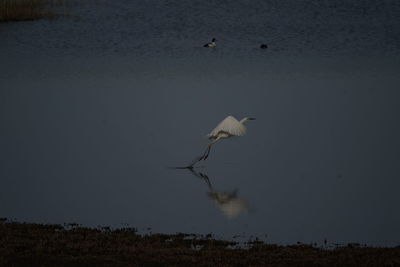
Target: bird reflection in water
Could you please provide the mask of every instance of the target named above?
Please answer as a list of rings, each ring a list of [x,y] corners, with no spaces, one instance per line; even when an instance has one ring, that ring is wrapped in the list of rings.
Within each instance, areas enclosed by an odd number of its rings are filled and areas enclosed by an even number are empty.
[[[249,207],[246,201],[238,196],[236,189],[232,192],[225,192],[219,191],[214,189],[210,181],[208,176],[203,173],[196,171],[192,168],[187,169],[195,176],[205,181],[209,189],[209,191],[207,194],[209,198],[213,200],[216,205],[227,218],[231,219],[235,218],[241,214],[249,212]]]

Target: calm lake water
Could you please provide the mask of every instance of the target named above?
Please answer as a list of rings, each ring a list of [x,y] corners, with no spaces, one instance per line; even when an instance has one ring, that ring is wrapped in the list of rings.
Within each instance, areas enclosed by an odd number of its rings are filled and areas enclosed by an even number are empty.
[[[400,90],[400,4],[396,1],[251,1],[137,1],[119,0],[112,3],[104,1],[89,1],[79,4],[72,2],[62,9],[70,15],[59,19],[0,24],[0,216],[19,221],[51,223],[77,222],[87,226],[109,225],[115,227],[133,226],[142,231],[169,233],[181,232],[203,234],[212,233],[218,237],[226,238],[255,236],[274,243],[317,242],[341,243],[356,242],[372,245],[400,245],[399,189],[400,185]],[[227,115],[258,118],[247,123],[248,133],[243,137],[220,141],[213,148],[209,158],[192,171],[170,168],[184,165],[203,152],[208,141],[205,136]],[[217,37],[217,49],[207,49],[201,45]],[[266,51],[258,48],[265,41],[270,46]]]

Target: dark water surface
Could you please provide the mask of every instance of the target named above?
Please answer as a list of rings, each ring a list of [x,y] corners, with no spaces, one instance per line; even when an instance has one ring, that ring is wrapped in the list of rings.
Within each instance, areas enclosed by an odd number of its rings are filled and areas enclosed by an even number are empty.
[[[321,242],[326,238],[331,243],[357,242],[373,245],[398,245],[400,241],[399,187],[400,179],[399,71],[400,67],[400,4],[395,1],[281,1],[206,1],[120,1],[110,3],[95,1],[68,5],[66,10],[73,15],[55,20],[0,24],[0,216],[22,221],[53,223],[76,222],[86,225],[134,226],[141,230],[151,227],[154,232],[212,233],[224,238],[257,236],[276,243]],[[221,141],[213,149],[208,160],[199,164],[194,172],[168,168],[183,165],[202,153],[207,141],[205,137],[227,114],[237,117],[254,116],[258,120],[247,122],[248,134],[243,137]],[[213,37],[218,39],[216,49],[206,49],[201,46]],[[261,42],[269,43],[268,51],[258,49]]]

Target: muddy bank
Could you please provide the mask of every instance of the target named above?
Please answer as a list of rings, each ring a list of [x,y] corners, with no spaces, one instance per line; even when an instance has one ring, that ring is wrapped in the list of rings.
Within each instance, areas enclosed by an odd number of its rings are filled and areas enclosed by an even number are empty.
[[[167,235],[163,234],[141,235],[131,228],[113,230],[108,228],[94,229],[68,225],[48,225],[8,222],[4,219],[0,223],[0,266],[30,266],[34,265],[49,266],[130,266],[156,265],[185,266],[191,265],[202,266],[362,266],[400,266],[400,247],[390,248],[384,248],[353,246],[342,247],[331,250],[326,250],[306,245],[283,246],[254,242],[247,249],[241,248],[235,248],[236,242],[216,240],[209,236],[198,236],[182,234]]]

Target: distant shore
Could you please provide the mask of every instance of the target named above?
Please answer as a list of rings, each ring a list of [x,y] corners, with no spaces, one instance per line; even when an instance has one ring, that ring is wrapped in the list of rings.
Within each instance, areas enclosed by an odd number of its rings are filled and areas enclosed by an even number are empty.
[[[400,247],[366,247],[350,245],[329,250],[301,244],[284,246],[255,242],[248,243],[248,248],[237,248],[237,242],[217,240],[209,236],[199,236],[184,234],[157,234],[141,235],[133,228],[118,229],[102,228],[87,228],[74,225],[50,225],[10,222],[5,219],[0,220],[0,266],[128,266],[194,266],[339,266],[400,266]]]
[[[47,7],[51,3],[53,5],[57,3],[43,0],[2,0],[0,3],[0,22],[22,21],[42,19],[53,19],[57,17],[57,16],[54,12],[50,11]]]

